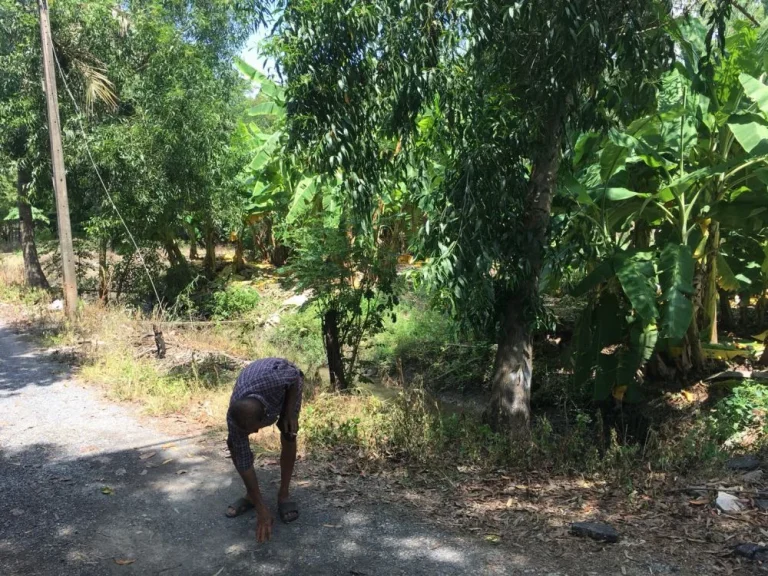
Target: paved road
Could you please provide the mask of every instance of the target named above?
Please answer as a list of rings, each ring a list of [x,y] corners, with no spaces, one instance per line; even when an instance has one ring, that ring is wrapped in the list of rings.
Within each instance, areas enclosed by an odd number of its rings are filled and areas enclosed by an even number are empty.
[[[0,322],[0,575],[5,576],[57,575],[101,576],[105,575],[212,576],[241,575],[348,575],[559,574],[546,568],[547,558],[531,558],[469,538],[459,538],[422,523],[412,514],[389,507],[354,506],[345,510],[334,507],[305,480],[294,492],[301,507],[301,520],[289,526],[277,524],[272,543],[257,546],[254,540],[255,519],[252,513],[234,520],[223,517],[226,504],[241,495],[240,480],[211,438],[175,438],[161,432],[149,421],[138,417],[132,408],[107,402],[98,393],[73,381],[64,367],[43,357]],[[273,466],[259,472],[263,484],[274,493],[279,472]],[[134,560],[131,564],[119,565],[114,560]]]

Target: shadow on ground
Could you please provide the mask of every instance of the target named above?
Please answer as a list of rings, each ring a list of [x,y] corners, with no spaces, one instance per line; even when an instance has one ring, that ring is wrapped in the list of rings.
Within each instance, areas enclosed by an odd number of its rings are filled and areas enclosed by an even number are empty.
[[[522,556],[513,558],[483,544],[473,544],[438,533],[395,510],[379,510],[368,507],[340,507],[316,496],[311,482],[303,482],[293,491],[302,509],[302,519],[291,525],[276,523],[273,541],[259,546],[254,541],[255,519],[252,513],[237,519],[226,519],[223,513],[227,503],[240,496],[239,482],[223,457],[192,452],[195,448],[181,442],[171,449],[151,446],[68,459],[56,458],[60,446],[36,443],[21,450],[0,450],[0,509],[5,511],[0,522],[0,565],[5,575],[112,574],[214,575],[237,574],[365,575],[416,574],[520,574],[529,562]],[[278,477],[277,468],[259,472],[265,494],[274,496]],[[134,561],[121,565],[115,561]]]
[[[15,335],[9,326],[0,323],[0,341],[13,342],[16,346],[4,347],[0,352],[0,398],[12,395],[16,395],[18,391],[29,386],[48,386],[68,376],[70,369],[63,364],[56,366],[61,369],[51,370],[51,364],[42,361],[39,354],[29,351],[19,336]]]

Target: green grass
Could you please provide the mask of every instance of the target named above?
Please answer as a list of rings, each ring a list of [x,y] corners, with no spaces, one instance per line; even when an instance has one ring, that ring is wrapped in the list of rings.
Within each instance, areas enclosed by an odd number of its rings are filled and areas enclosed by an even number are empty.
[[[172,376],[164,373],[151,363],[136,360],[128,351],[113,351],[105,354],[92,363],[84,366],[79,374],[87,381],[105,385],[108,395],[114,399],[124,401],[141,401],[148,413],[156,415],[181,411],[197,396],[208,388],[201,381],[190,376]]]
[[[396,321],[385,321],[385,330],[375,336],[365,347],[360,359],[376,364],[382,372],[394,374],[397,361],[407,368],[410,374],[417,373],[422,377],[425,384],[430,390],[442,390],[446,389],[462,391],[480,387],[487,379],[487,372],[492,361],[492,346],[488,343],[462,334],[456,322],[446,314],[430,307],[425,297],[415,294],[405,294],[395,310]]]

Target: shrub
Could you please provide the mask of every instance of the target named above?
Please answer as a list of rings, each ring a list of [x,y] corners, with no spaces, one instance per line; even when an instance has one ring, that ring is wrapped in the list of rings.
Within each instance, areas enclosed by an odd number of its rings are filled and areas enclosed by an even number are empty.
[[[257,291],[249,286],[241,284],[230,284],[224,290],[218,291],[213,294],[213,301],[211,307],[211,312],[212,318],[218,320],[231,318],[240,316],[255,309],[259,305],[260,297]]]

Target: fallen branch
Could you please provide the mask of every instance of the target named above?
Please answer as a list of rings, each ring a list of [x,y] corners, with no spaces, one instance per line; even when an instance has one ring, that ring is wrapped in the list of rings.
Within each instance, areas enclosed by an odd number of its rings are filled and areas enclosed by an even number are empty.
[[[669,489],[664,492],[668,493],[672,493],[695,492],[699,491],[718,492],[725,492],[757,497],[764,496],[768,496],[768,491],[751,491],[734,488],[719,487],[697,486],[692,486],[690,487]]]

